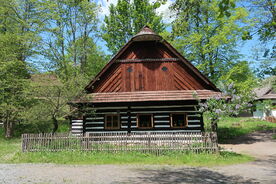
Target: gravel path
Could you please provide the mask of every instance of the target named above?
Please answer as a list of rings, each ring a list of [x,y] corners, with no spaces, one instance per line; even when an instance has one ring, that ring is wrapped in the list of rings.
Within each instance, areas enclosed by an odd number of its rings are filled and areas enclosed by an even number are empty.
[[[271,133],[263,132],[259,132],[234,140],[233,144],[220,145],[226,149],[231,150],[236,152],[249,154],[255,156],[257,160],[250,163],[208,168],[198,167],[176,166],[141,165],[66,165],[44,164],[0,164],[0,184],[15,184],[20,183],[32,184],[36,183],[41,184],[91,184],[122,184],[127,183],[140,184],[186,183],[204,183],[208,184],[223,183],[242,183],[246,184],[259,183],[276,184],[276,141],[271,139]]]
[[[245,179],[240,176],[229,176],[213,170],[205,168],[182,167],[162,166],[150,166],[106,165],[75,166],[46,164],[18,164],[6,165],[0,164],[0,184],[11,184],[24,183],[32,184],[36,183],[43,184],[59,184],[63,183],[68,184],[76,183],[81,184],[117,184],[121,183],[142,184],[189,183],[211,183],[209,184],[218,183],[254,183],[256,180],[249,179]]]

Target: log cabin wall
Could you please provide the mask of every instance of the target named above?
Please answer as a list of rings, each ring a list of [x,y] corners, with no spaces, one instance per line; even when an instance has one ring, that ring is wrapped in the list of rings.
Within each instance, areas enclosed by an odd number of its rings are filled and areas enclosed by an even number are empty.
[[[83,120],[81,119],[75,119],[71,120],[71,130],[72,134],[78,135],[82,135],[84,130],[83,129]]]
[[[127,106],[123,107],[122,106],[118,107],[108,107],[96,108],[95,114],[88,116],[84,117],[83,122],[84,127],[83,128],[83,133],[87,132],[104,131],[154,131],[173,130],[189,132],[200,132],[204,130],[202,114],[195,109],[197,109],[195,105],[172,105],[168,106],[131,106],[130,113],[131,126],[129,130],[128,123],[128,111],[129,111]],[[182,113],[187,114],[187,119],[188,123],[187,127],[183,128],[175,128],[171,127],[171,117],[170,119],[171,114],[175,114]],[[137,114],[153,114],[153,128],[139,128],[137,124]],[[112,114],[119,115],[120,123],[120,128],[111,130],[105,129],[105,115],[109,115]]]

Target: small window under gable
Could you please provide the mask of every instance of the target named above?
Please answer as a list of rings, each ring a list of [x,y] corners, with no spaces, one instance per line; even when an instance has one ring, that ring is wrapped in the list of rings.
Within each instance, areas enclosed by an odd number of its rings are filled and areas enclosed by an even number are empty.
[[[105,118],[105,129],[119,129],[120,127],[120,116],[116,114],[109,114],[111,115],[106,115]]]
[[[188,123],[187,116],[185,113],[174,113],[176,114],[171,114],[171,127],[174,128],[183,128],[187,127]]]

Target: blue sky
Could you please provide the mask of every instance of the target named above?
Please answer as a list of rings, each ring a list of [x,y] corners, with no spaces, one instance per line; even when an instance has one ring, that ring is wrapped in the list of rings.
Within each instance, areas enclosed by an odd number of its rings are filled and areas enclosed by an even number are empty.
[[[265,47],[260,42],[257,35],[255,35],[252,40],[242,41],[238,44],[237,50],[241,52],[239,53],[242,54],[241,60],[245,60],[251,62],[251,67],[254,68],[258,67],[257,63],[259,62],[254,59],[254,49]],[[163,18],[165,22],[165,23],[170,24],[174,18],[170,18],[171,12],[169,11],[169,7],[173,2],[173,0],[167,0],[166,4],[163,5],[157,9],[157,13],[165,15]],[[100,15],[100,19],[103,20],[104,16],[109,14],[108,6],[109,8],[110,4],[116,4],[118,0],[96,0],[96,1],[101,7]],[[100,40],[98,43],[102,48],[105,53],[109,53],[104,41]],[[272,43],[269,43],[265,46],[272,47]],[[276,61],[275,60],[273,64],[276,68]],[[154,0],[149,0],[152,1]]]
[[[253,57],[256,52],[255,50],[254,52],[254,48],[261,48],[265,46],[261,45],[259,41],[257,36],[255,35],[252,40],[242,41],[241,40],[238,44],[237,50],[243,55],[240,59],[241,60],[245,60],[251,62],[251,67],[254,68],[260,67],[258,65],[258,61],[256,61]],[[163,19],[165,23],[170,24],[173,20],[170,15],[172,15],[171,11],[169,11],[169,7],[173,2],[175,0],[167,0],[166,4],[161,5],[157,10],[157,13],[163,15]],[[99,17],[102,22],[103,20],[105,15],[109,15],[109,8],[110,4],[116,4],[118,0],[95,0],[96,2],[100,7]],[[106,44],[103,40],[99,39],[98,39],[97,43],[106,54],[110,54],[106,46]],[[41,60],[40,56],[39,58],[31,58],[32,62],[30,63],[36,64],[35,60]],[[276,68],[276,61],[273,61],[272,65]],[[271,48],[272,47],[272,43],[268,43],[267,46]],[[151,0],[149,1],[153,1],[155,0]]]

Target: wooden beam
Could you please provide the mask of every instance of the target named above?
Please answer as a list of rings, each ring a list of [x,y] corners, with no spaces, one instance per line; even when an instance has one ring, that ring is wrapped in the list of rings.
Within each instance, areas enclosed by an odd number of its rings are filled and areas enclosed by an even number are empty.
[[[129,105],[128,107],[127,115],[128,117],[128,121],[127,126],[128,124],[128,130],[127,130],[130,135],[131,131],[131,109]]]

